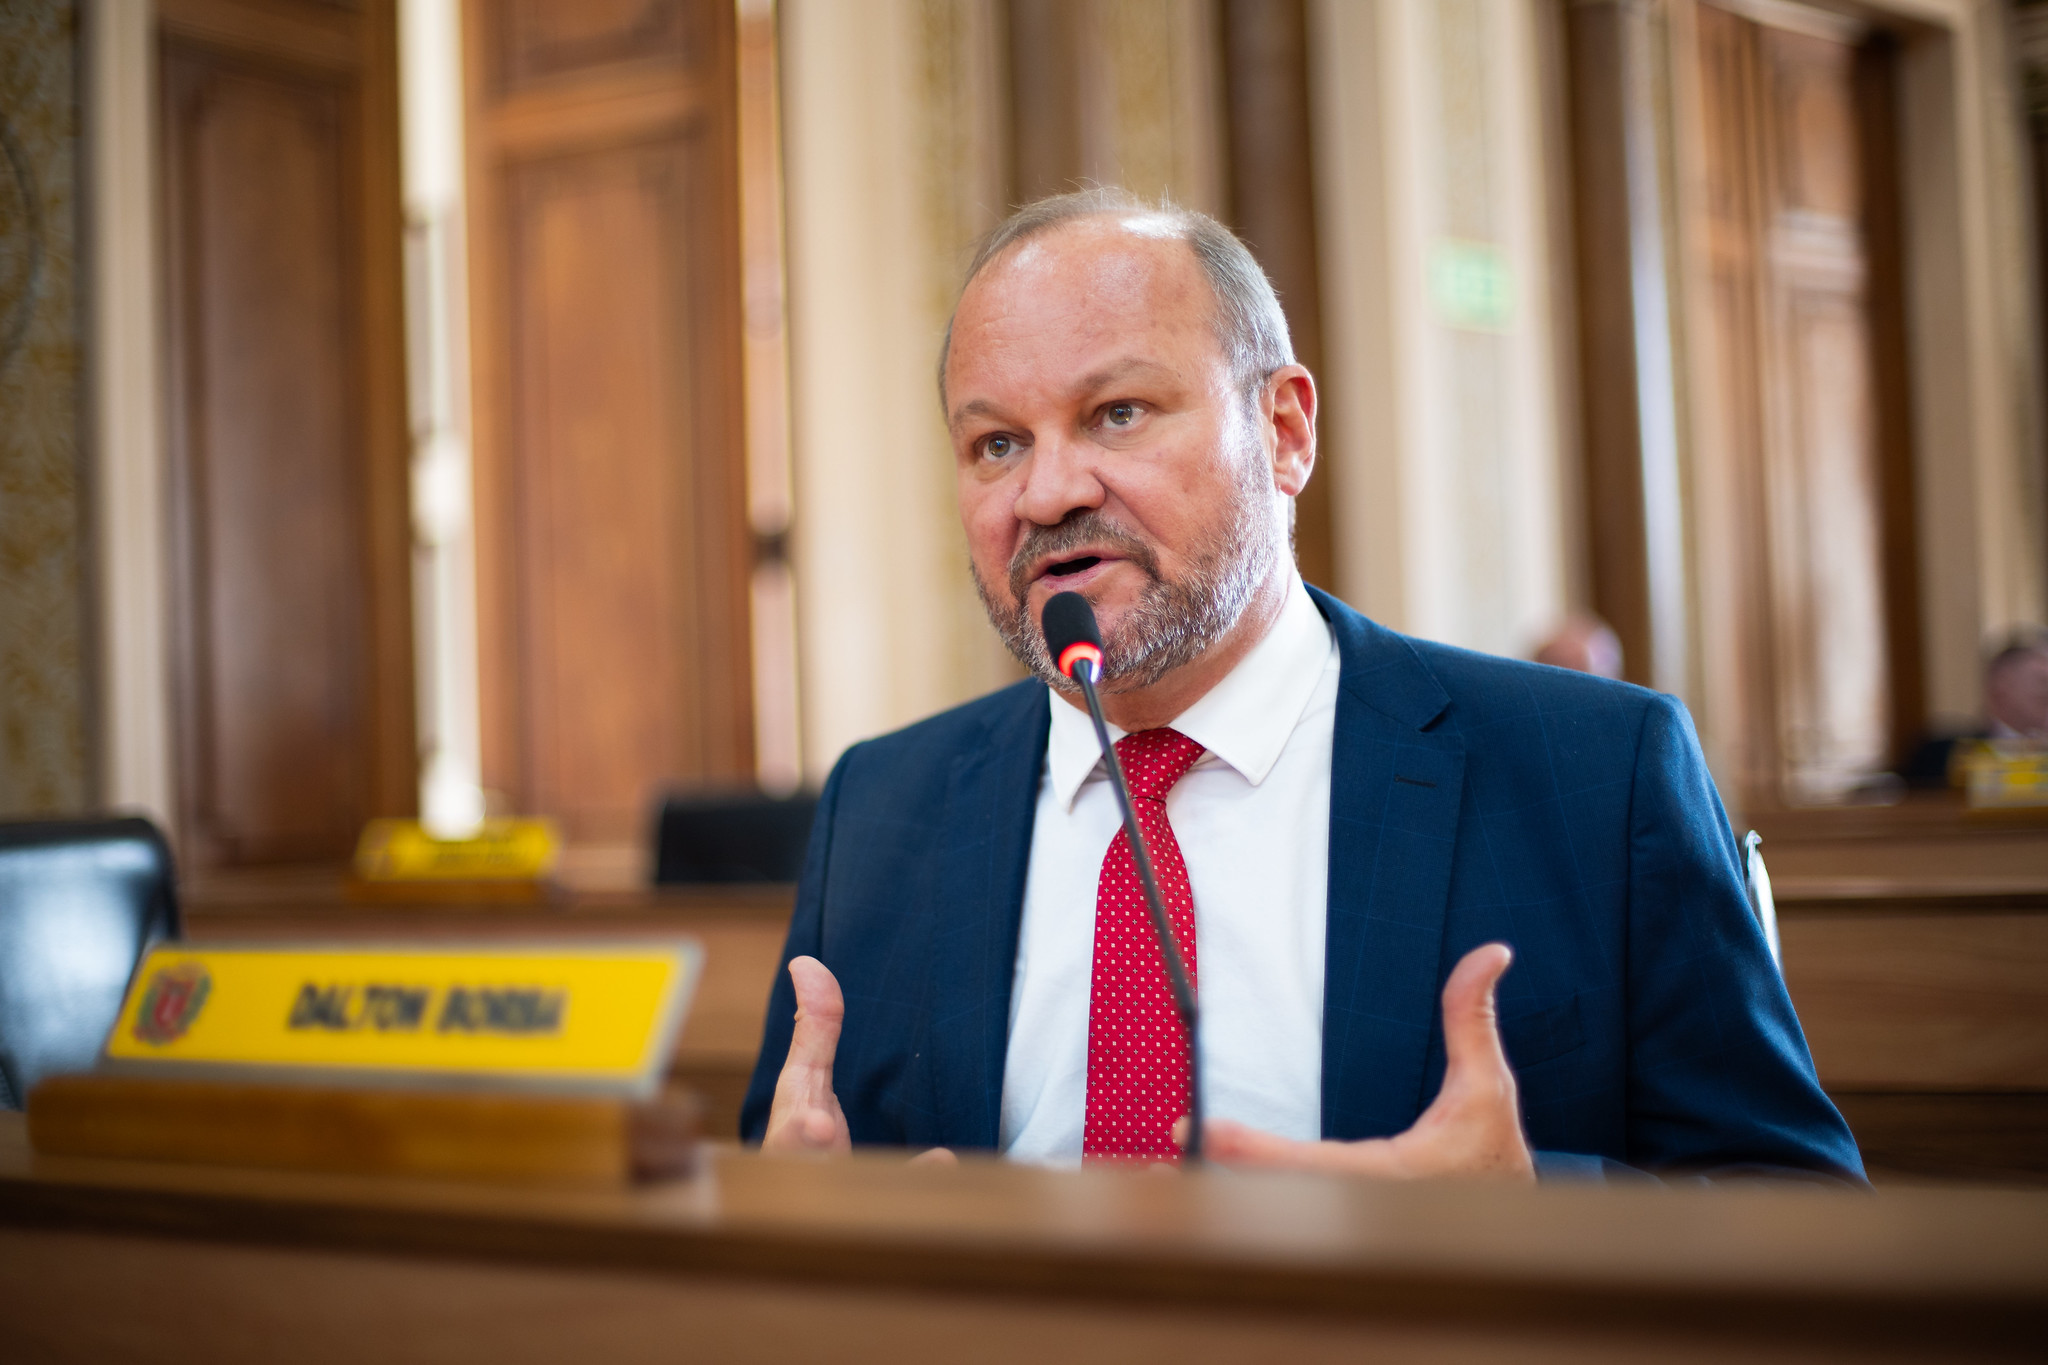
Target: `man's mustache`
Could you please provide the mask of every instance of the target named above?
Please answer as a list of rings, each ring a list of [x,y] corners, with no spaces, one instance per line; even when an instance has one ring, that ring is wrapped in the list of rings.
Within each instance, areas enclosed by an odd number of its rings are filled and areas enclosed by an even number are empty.
[[[1160,578],[1157,555],[1149,545],[1099,512],[1085,511],[1073,514],[1055,526],[1032,526],[1009,565],[1009,585],[1013,600],[1021,610],[1030,587],[1030,566],[1044,557],[1069,558],[1086,549],[1107,549],[1132,563],[1155,581]]]

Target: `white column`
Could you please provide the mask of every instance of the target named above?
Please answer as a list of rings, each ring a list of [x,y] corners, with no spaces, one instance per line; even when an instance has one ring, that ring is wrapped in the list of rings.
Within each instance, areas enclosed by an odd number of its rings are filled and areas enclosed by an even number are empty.
[[[1541,167],[1540,53],[1531,0],[1436,3],[1432,0],[1320,0],[1311,7],[1312,78],[1326,338],[1325,383],[1333,419],[1323,434],[1324,475],[1332,480],[1339,593],[1393,628],[1495,653],[1524,653],[1566,609],[1566,557],[1545,173]]]
[[[992,127],[1000,86],[994,78],[989,7],[971,0],[924,4],[917,0],[781,0],[794,515],[792,524],[806,777],[818,781],[847,744],[898,727],[988,690],[1015,674],[974,593],[955,501],[953,461],[935,390],[937,350],[966,246],[1001,213],[1001,160]]]
[[[102,805],[144,813],[169,829],[174,798],[169,698],[166,514],[155,226],[155,13],[150,0],[88,0],[83,12],[86,68],[85,132],[92,212],[86,229],[92,268],[90,344],[86,348],[96,470],[94,479],[101,729],[99,786]]]
[[[473,833],[482,821],[476,592],[469,424],[462,58],[459,0],[399,0],[399,27],[409,402],[413,443],[411,474],[416,711],[421,760],[419,809],[429,831],[449,839]]]

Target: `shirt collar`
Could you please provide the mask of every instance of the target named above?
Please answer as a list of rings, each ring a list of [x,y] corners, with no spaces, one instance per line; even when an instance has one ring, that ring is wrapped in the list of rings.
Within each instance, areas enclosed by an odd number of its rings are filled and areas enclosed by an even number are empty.
[[[1300,719],[1336,647],[1334,636],[1296,574],[1292,576],[1284,607],[1265,637],[1215,686],[1172,722],[1172,727],[1192,739],[1256,786],[1270,773]],[[1100,768],[1102,756],[1087,712],[1053,697],[1046,770],[1062,807],[1070,811],[1083,785]],[[1113,743],[1126,733],[1112,724],[1108,728]]]

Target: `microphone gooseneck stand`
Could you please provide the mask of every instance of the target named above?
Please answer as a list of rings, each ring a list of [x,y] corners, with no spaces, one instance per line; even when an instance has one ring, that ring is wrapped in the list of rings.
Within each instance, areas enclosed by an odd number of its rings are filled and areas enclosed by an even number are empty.
[[[1197,1000],[1159,891],[1154,869],[1133,808],[1125,776],[1108,733],[1095,682],[1101,654],[1091,606],[1078,594],[1063,594],[1077,599],[1086,611],[1086,633],[1075,632],[1090,649],[1056,649],[1053,656],[1061,661],[1061,670],[1078,684],[1085,700],[1120,809],[1123,828],[1130,844],[1156,938],[1161,948],[1171,988],[1188,1041],[1189,1137],[1183,1148],[1184,1159],[1195,1164],[1202,1160],[1204,1111],[1199,1060]]]

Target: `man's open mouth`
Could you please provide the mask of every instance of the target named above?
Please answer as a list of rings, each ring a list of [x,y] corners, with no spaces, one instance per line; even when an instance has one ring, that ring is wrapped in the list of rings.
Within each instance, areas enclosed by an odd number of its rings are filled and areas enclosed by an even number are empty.
[[[1008,565],[1012,600],[1022,605],[1041,582],[1048,593],[1087,589],[1123,564],[1156,581],[1159,577],[1156,556],[1143,540],[1095,511],[1074,515],[1056,526],[1031,526]]]

